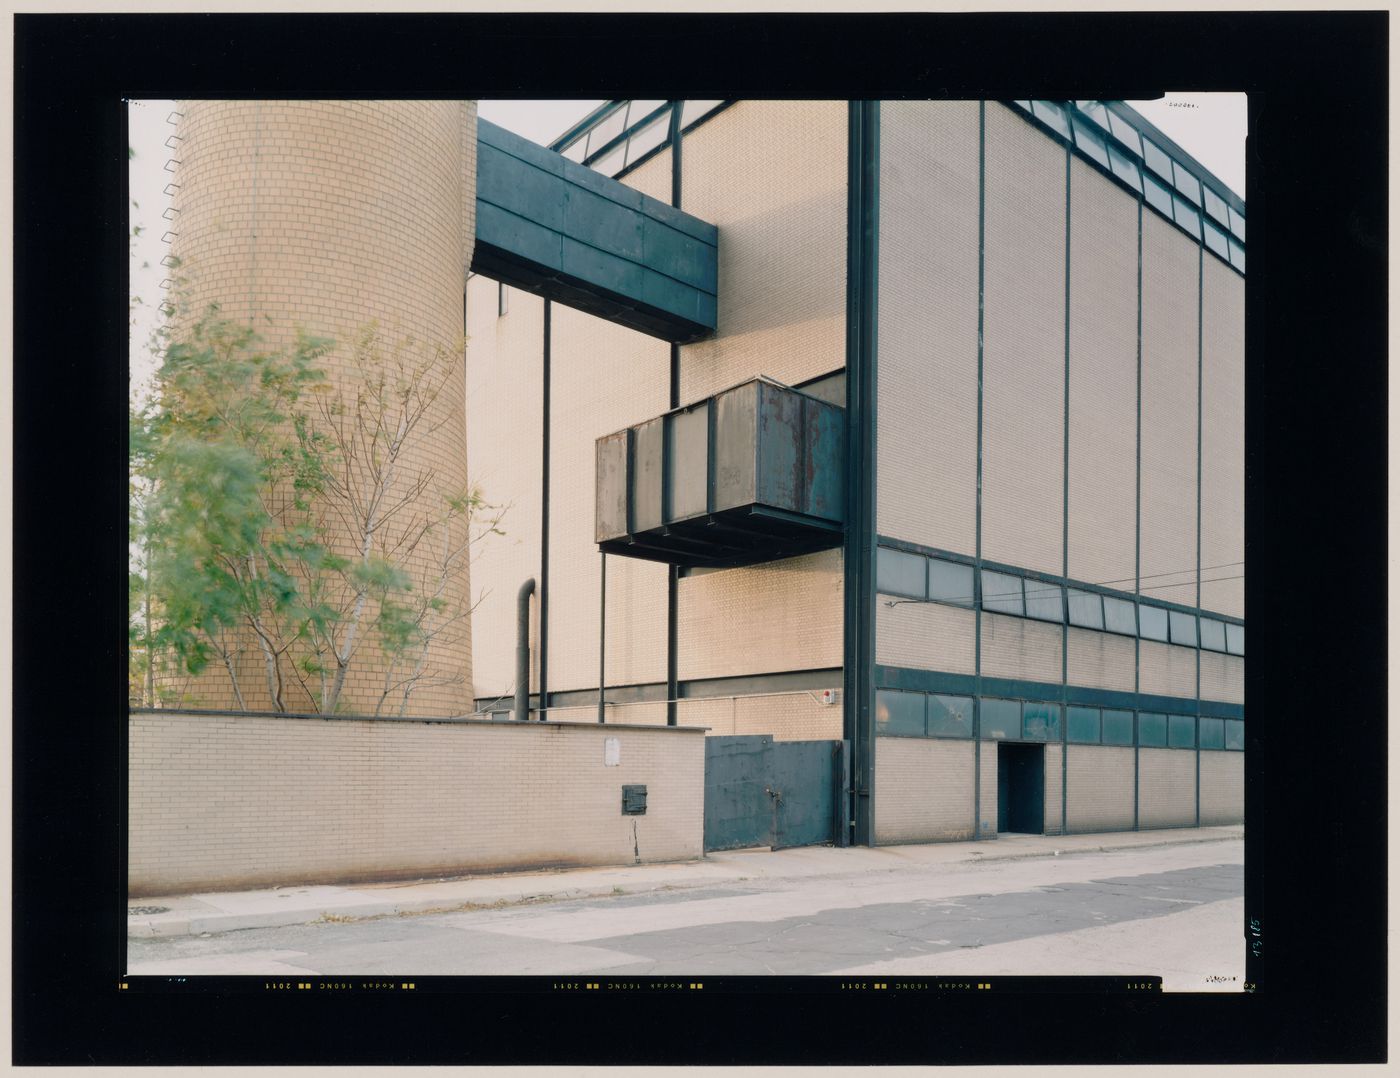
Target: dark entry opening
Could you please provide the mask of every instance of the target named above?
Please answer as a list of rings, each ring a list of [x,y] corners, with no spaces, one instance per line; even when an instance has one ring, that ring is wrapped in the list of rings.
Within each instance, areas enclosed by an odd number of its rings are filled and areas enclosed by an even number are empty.
[[[1040,745],[999,743],[997,747],[998,801],[998,832],[1044,834],[1044,747]]]

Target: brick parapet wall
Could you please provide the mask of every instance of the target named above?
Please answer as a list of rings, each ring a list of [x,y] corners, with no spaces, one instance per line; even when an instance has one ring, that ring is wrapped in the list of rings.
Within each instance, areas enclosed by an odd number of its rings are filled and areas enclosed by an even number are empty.
[[[135,710],[129,717],[128,893],[133,896],[298,883],[323,883],[440,876],[528,867],[624,864],[694,859],[702,854],[704,759],[703,731],[555,723],[497,723],[481,720],[383,720]],[[649,787],[646,815],[623,816],[620,787],[640,783]],[[606,738],[617,738],[621,762],[608,767],[603,756]]]

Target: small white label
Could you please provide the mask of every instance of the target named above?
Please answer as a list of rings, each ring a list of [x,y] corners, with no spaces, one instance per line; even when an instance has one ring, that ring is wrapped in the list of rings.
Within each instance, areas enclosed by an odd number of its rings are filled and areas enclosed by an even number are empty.
[[[620,765],[620,740],[615,737],[606,737],[604,745],[604,765],[610,767]]]

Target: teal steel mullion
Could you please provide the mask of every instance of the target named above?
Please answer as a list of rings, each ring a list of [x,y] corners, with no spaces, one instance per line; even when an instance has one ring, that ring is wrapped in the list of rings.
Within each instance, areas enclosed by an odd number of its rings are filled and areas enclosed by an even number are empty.
[[[1062,512],[1062,574],[1068,579],[1069,448],[1070,430],[1070,357],[1071,241],[1072,216],[1071,193],[1071,168],[1074,154],[1067,144],[1065,162],[1064,342],[1063,457],[1062,473],[1063,489]],[[1067,706],[1068,664],[1067,660],[1068,638],[1068,595],[1062,588],[1061,738],[1061,834],[1067,831]]]
[[[1201,520],[1203,468],[1202,450],[1203,446],[1203,292],[1204,246],[1198,258],[1198,368],[1197,421],[1196,560],[1196,579],[1197,587],[1196,604],[1198,611],[1202,604],[1201,582],[1202,578],[1201,568],[1202,526]],[[1200,827],[1200,752],[1201,674],[1200,667],[1202,652],[1199,613],[1196,617],[1196,710],[1195,733],[1196,781],[1196,826]]]
[[[1142,265],[1143,246],[1142,217],[1143,202],[1139,200],[1137,219],[1137,256],[1136,279],[1137,288],[1136,448],[1135,487],[1135,592],[1140,594],[1141,584],[1141,497],[1142,475]],[[1140,830],[1140,752],[1137,713],[1134,709],[1133,730],[1134,772],[1134,831]],[[1141,691],[1140,678],[1141,640],[1140,629],[1134,639],[1135,666],[1134,679],[1134,694],[1140,697]],[[1135,602],[1134,613],[1136,618],[1137,607]]]
[[[980,599],[982,555],[983,475],[983,402],[985,287],[985,133],[986,100],[979,100],[978,270],[977,367],[976,480],[974,574],[973,586],[974,618],[974,799],[975,803],[974,834],[980,836],[981,748],[980,714],[981,710],[981,640],[982,606]]]

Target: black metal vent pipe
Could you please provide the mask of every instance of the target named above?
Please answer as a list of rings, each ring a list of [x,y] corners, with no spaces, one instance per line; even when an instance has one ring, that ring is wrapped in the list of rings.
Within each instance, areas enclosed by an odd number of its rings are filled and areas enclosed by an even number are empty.
[[[514,719],[518,721],[528,721],[529,713],[530,666],[529,632],[530,618],[530,600],[536,586],[535,578],[529,578],[520,586],[517,596],[517,638]]]

